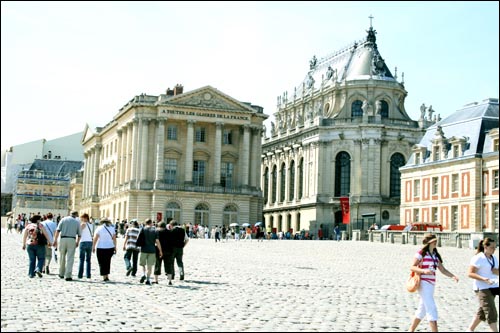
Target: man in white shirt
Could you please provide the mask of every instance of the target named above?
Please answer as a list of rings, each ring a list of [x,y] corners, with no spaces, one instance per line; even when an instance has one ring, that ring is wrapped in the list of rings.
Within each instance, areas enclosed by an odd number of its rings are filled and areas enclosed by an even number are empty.
[[[50,211],[47,215],[47,219],[41,223],[45,229],[46,229],[49,236],[49,243],[52,244],[54,243],[54,236],[56,231],[57,225],[57,223],[53,221],[53,215]],[[43,271],[43,273],[50,274],[50,270],[49,267],[52,257],[52,247],[48,245],[46,247],[46,256],[45,267]]]

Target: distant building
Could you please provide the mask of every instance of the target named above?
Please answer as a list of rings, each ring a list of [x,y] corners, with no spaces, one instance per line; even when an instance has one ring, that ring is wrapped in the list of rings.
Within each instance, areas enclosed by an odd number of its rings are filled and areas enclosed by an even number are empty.
[[[445,231],[469,232],[481,232],[485,231],[498,233],[499,229],[499,109],[498,98],[490,98],[478,103],[471,103],[430,127],[421,141],[412,147],[412,154],[406,165],[400,169],[402,190],[401,195],[401,223],[406,224],[414,222],[437,222],[442,224]]]
[[[382,57],[376,44],[375,31],[371,26],[366,38],[346,48],[319,59],[313,56],[303,81],[291,91],[278,97],[275,121],[271,123],[270,137],[264,139],[262,149],[262,184],[264,191],[264,213],[266,225],[280,230],[297,232],[303,229],[311,231],[315,236],[321,228],[324,237],[328,237],[336,223],[342,225],[341,197],[350,197],[350,224],[355,229],[367,229],[374,221],[378,224],[399,224],[400,186],[400,176],[399,167],[405,165],[412,152],[410,148],[422,138],[426,128],[437,120],[430,115],[417,121],[411,119],[406,112],[404,102],[407,95],[402,77],[398,80],[396,71],[392,72]],[[365,222],[363,216],[369,217]]]
[[[22,170],[28,170],[35,159],[54,160],[83,161],[83,149],[81,142],[83,131],[77,133],[51,140],[42,139],[10,147],[6,152],[2,152],[1,193],[13,193],[18,173]]]
[[[165,221],[173,217],[181,223],[196,223],[210,226],[215,225],[260,221],[262,216],[262,193],[259,182],[260,174],[261,136],[263,120],[267,118],[261,107],[241,102],[209,86],[183,93],[183,85],[176,85],[174,89],[168,89],[164,95],[156,96],[142,94],[135,97],[118,112],[106,126],[98,128],[86,127],[82,142],[85,154],[85,164],[81,210],[94,217],[108,217],[113,220],[138,218],[141,222],[148,218]]]
[[[31,213],[39,213],[44,214],[51,212],[55,215],[59,214],[66,215],[69,213],[70,205],[70,194],[71,176],[75,173],[83,168],[83,161],[77,161],[49,160],[37,159],[30,165],[29,170],[24,170],[18,173],[15,190],[13,196],[13,211],[15,215],[23,213],[29,215]]]

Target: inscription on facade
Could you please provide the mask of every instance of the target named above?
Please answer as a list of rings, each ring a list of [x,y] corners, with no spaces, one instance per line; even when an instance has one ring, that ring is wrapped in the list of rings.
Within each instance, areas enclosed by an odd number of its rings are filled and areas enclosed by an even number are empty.
[[[230,119],[245,120],[249,120],[249,116],[244,116],[230,115],[211,113],[206,113],[197,111],[193,111],[171,110],[164,110],[169,114],[173,114],[187,116],[193,116],[204,117],[215,118]]]

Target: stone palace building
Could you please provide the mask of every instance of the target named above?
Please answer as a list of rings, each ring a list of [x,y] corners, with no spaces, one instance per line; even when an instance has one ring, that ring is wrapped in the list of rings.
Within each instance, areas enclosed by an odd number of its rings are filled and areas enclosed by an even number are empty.
[[[392,74],[377,47],[375,30],[370,27],[366,38],[344,49],[319,59],[313,56],[304,80],[289,93],[278,96],[275,120],[271,125],[270,137],[264,139],[262,147],[262,183],[264,194],[264,211],[265,223],[279,230],[296,232],[303,229],[316,233],[321,227],[326,238],[336,224],[342,224],[340,197],[348,196],[350,200],[350,222],[354,229],[367,228],[367,223],[390,224],[399,224],[401,187],[399,168],[405,165],[412,153],[412,148],[423,137],[426,127],[438,120],[435,114],[432,118],[432,109],[418,121],[412,120],[406,112],[404,102],[407,95],[404,85],[404,75],[399,82],[396,71]]]
[[[113,219],[166,220],[173,217],[182,223],[197,223],[209,226],[234,223],[254,223],[262,220],[262,191],[260,185],[261,134],[266,116],[261,107],[240,102],[212,87],[208,86],[184,93],[181,84],[159,96],[143,95],[136,96],[120,109],[110,122],[103,127],[93,129],[87,126],[82,141],[84,149],[85,164],[83,176],[83,189],[80,213],[86,212],[96,218],[105,216]]]

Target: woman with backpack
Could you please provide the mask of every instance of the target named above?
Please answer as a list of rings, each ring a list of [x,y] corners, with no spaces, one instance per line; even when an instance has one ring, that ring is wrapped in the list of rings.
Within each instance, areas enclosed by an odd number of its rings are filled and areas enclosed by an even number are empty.
[[[51,245],[49,241],[49,235],[41,223],[41,215],[35,215],[31,217],[31,223],[26,227],[23,235],[22,248],[24,251],[26,248],[29,258],[29,270],[28,274],[31,279],[36,275],[41,278],[45,260],[46,249],[46,245]]]

